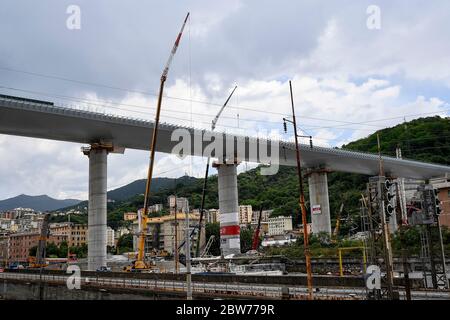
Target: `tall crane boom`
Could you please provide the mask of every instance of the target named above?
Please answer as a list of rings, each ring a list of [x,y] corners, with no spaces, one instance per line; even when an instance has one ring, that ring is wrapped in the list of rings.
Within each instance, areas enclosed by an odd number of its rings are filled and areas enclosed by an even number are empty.
[[[259,213],[258,222],[257,227],[255,231],[252,243],[252,250],[257,250],[259,246],[259,239],[260,229],[261,225],[262,217],[263,206],[261,206]]]
[[[237,88],[237,86],[236,85],[232,91],[224,104],[221,108],[217,115],[215,117],[212,122],[211,129],[213,131],[215,130],[216,124],[220,116],[231,98]]]
[[[143,270],[149,268],[145,262],[145,243],[147,223],[148,211],[149,198],[151,186],[153,170],[155,159],[155,149],[158,133],[158,127],[159,123],[162,99],[165,82],[166,81],[169,70],[171,64],[180,42],[184,28],[189,17],[189,13],[187,14],[180,31],[177,37],[161,76],[159,92],[155,120],[155,124],[152,137],[151,144],[149,164],[146,186],[144,198],[144,205],[143,212],[140,218],[141,219],[138,244],[138,254],[137,259],[134,264],[134,270]]]

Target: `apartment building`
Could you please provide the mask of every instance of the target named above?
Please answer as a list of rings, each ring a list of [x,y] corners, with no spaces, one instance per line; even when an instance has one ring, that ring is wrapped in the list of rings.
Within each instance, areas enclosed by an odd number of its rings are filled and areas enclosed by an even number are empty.
[[[268,235],[271,236],[282,235],[286,233],[287,232],[292,231],[293,227],[292,226],[292,217],[288,217],[280,216],[279,217],[275,217],[271,218],[268,219]]]
[[[242,225],[246,225],[251,223],[252,221],[253,210],[251,205],[240,205],[239,208],[239,224]]]
[[[11,234],[9,237],[9,262],[20,262],[25,263],[28,261],[30,249],[33,247],[38,245],[40,234],[39,232],[31,232],[29,233],[21,233]],[[59,246],[63,242],[67,242],[67,235],[50,235],[49,240],[48,238],[47,243],[53,243]]]
[[[70,222],[65,222],[61,223],[54,223],[50,224],[50,235],[63,235],[67,237],[69,247],[73,247],[81,246],[87,244],[88,236],[88,226],[83,224],[77,224]]]

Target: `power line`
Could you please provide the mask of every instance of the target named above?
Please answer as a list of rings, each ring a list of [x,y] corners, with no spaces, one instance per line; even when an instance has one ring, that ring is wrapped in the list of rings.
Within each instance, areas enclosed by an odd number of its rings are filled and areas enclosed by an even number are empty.
[[[361,122],[353,123],[354,124],[366,125],[368,123],[378,122],[390,120],[395,120],[401,118],[412,117],[428,115],[436,114],[445,113],[450,111],[450,109],[444,109],[440,111],[429,112],[425,113],[421,113],[405,115],[387,118],[372,120],[365,121]],[[306,128],[309,130],[314,130],[330,128],[338,128],[343,126],[345,125],[339,125],[335,126],[324,126],[322,127],[318,126]],[[368,130],[366,129],[350,129],[353,130]],[[349,128],[345,128],[343,129],[347,129]]]
[[[389,140],[389,143],[408,142],[420,141],[433,140],[437,140],[443,138],[450,138],[450,135],[439,135],[439,137],[425,137],[410,139],[395,139]],[[360,146],[369,146],[373,145],[375,148],[376,144],[377,143],[368,143],[370,142],[364,143],[359,143],[358,141],[357,145]],[[441,133],[441,131],[428,131],[430,132]]]
[[[0,66],[0,69],[11,72],[20,73],[38,77],[42,77],[57,80],[70,82],[80,84],[91,86],[100,87],[132,93],[136,93],[148,96],[157,96],[157,94],[114,86],[79,80],[58,76],[10,68]],[[376,127],[378,125],[371,125],[370,123],[396,119],[421,115],[434,114],[450,111],[450,109],[441,111],[409,115],[403,115],[390,118],[372,120],[361,122],[353,122],[341,120],[321,118],[302,115],[300,117],[311,120],[315,120],[339,123],[348,124],[356,124]],[[244,110],[268,114],[279,115],[287,118],[290,114],[266,110],[256,109],[254,107],[246,106],[237,106],[229,105],[228,108],[231,109]],[[217,107],[221,107],[222,104],[192,99],[176,97],[164,95],[165,98],[175,100],[198,103]],[[316,129],[337,128],[334,126],[325,126],[323,127],[315,127],[305,128],[308,130]],[[361,129],[349,129],[352,130],[363,130]],[[250,119],[246,120],[250,122]]]
[[[50,97],[54,97],[65,100],[87,103],[104,108],[108,108],[140,114],[146,115],[150,115],[150,113],[146,112],[121,108],[116,107],[101,103],[98,103],[94,100],[74,97],[56,94],[47,93],[38,91],[28,90],[4,86],[0,86],[0,87],[5,89],[34,94]],[[147,107],[129,104],[120,103],[116,102],[107,102],[115,105],[131,107],[135,107],[141,109],[156,109],[153,107]],[[418,141],[423,140],[436,139],[433,137],[427,137],[429,138],[405,139],[400,139],[390,140],[397,142]],[[190,119],[186,119],[169,115],[164,115],[164,117],[177,120],[190,122]],[[273,121],[244,119],[240,118],[241,120],[258,122],[267,123],[280,123]],[[164,111],[171,112],[182,113],[187,114],[191,114],[191,112],[187,112],[167,109]],[[242,129],[237,126],[223,125],[219,125],[227,128],[238,129]],[[328,141],[337,140],[335,139],[325,139],[317,137],[313,138],[317,140]],[[199,121],[195,121],[202,124],[209,125],[211,124],[209,122]],[[209,116],[209,114],[192,113],[199,116]],[[299,128],[308,135],[311,135],[303,128]],[[352,128],[343,128],[340,130],[352,130]],[[358,144],[361,145],[371,145],[371,143],[366,143],[364,144]],[[228,118],[233,119],[232,117],[228,117],[224,116],[224,118]],[[447,136],[439,136],[442,138]]]
[[[21,89],[10,87],[0,85],[0,88],[16,91],[29,93],[47,97],[57,98],[60,99],[85,103],[96,106],[106,108],[116,109],[120,111],[124,111],[146,115],[151,115],[147,112],[139,111],[116,107],[101,103],[98,103],[94,100],[79,98],[57,94],[47,93],[37,91]],[[115,105],[131,107],[136,107],[142,109],[156,109],[153,107],[147,107],[127,104],[115,102],[105,102],[110,103]],[[183,113],[183,114],[203,116],[209,116],[209,114],[205,114],[181,111],[175,110],[166,109],[163,111],[170,112]],[[279,124],[279,122],[262,120],[254,119],[245,119],[241,118],[241,120],[253,122],[270,123]],[[169,115],[164,115],[164,117],[168,118],[188,122],[192,120],[186,119]],[[230,125],[218,124],[218,126],[234,129],[246,129],[244,128]],[[209,126],[212,123],[203,121],[196,121],[196,123],[204,124]],[[319,140],[325,141],[329,141],[332,139],[322,139],[318,137],[314,137],[314,139]],[[235,118],[223,116],[223,118],[235,119]],[[305,133],[307,132],[302,129]]]

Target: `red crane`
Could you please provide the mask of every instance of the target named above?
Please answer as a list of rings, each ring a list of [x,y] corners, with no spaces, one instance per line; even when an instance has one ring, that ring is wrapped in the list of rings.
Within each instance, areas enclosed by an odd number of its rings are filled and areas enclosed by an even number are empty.
[[[254,234],[252,245],[252,250],[257,250],[259,246],[259,236],[261,224],[262,216],[263,206],[261,206],[259,214],[257,227]]]

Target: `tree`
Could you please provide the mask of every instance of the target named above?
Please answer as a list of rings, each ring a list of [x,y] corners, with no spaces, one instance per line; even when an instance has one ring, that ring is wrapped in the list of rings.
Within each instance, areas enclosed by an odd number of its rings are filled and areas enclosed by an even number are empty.
[[[52,258],[57,258],[59,254],[59,250],[58,246],[55,243],[51,242],[53,243],[48,243],[46,247],[46,256]]]
[[[117,244],[116,253],[117,254],[119,254],[131,251],[133,250],[133,236],[130,232],[129,234],[122,235],[118,240]]]
[[[241,228],[240,232],[240,236],[241,252],[244,253],[252,249],[253,231],[249,228]]]
[[[59,258],[63,258],[67,257],[68,251],[68,243],[65,241],[64,241],[59,245],[58,252],[58,256]]]

